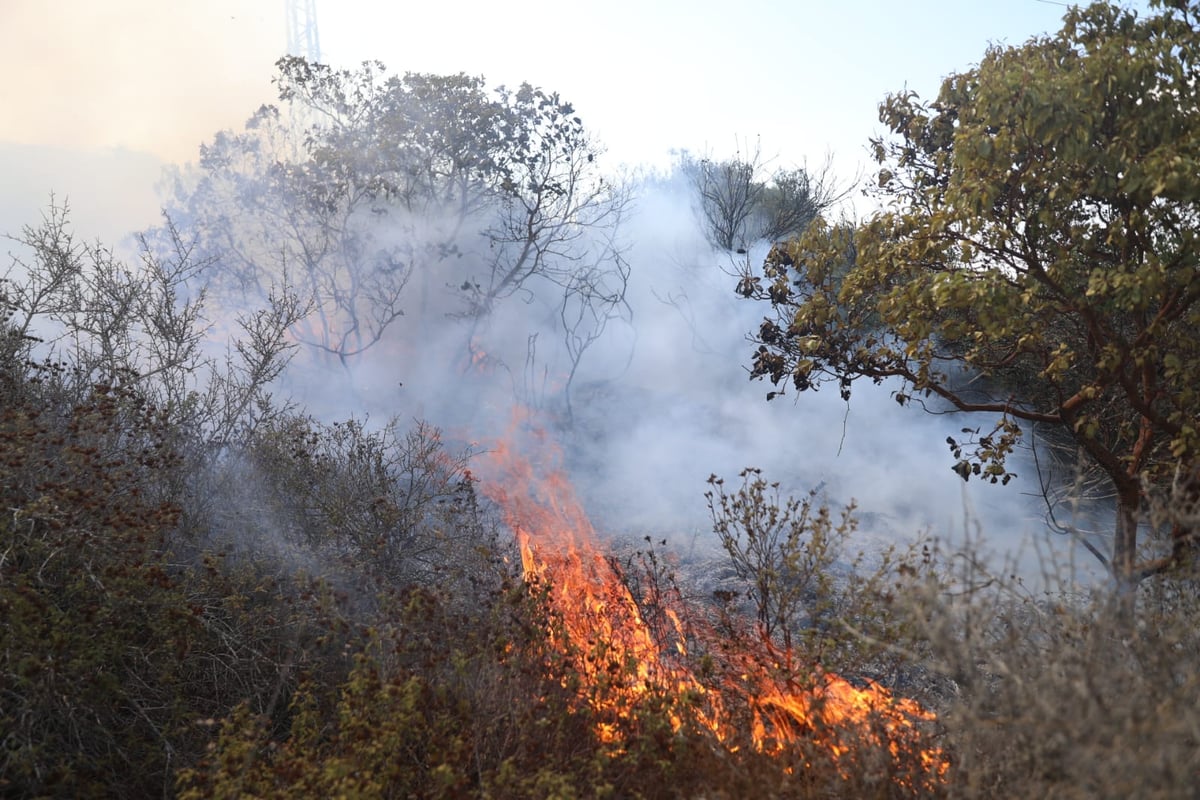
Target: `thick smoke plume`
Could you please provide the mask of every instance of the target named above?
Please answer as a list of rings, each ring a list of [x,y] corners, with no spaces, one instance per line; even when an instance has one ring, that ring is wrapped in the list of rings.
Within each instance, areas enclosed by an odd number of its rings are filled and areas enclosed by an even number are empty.
[[[514,404],[540,409],[563,440],[573,478],[599,530],[620,536],[666,538],[677,553],[702,556],[716,546],[703,496],[709,475],[733,478],[743,467],[754,466],[795,496],[812,492],[833,506],[857,503],[862,548],[881,548],[925,536],[952,542],[981,535],[984,552],[1019,558],[1020,568],[1033,578],[1049,546],[1063,559],[1070,552],[1063,537],[1049,538],[1031,462],[1015,469],[1022,476],[1006,487],[963,482],[951,469],[953,461],[944,441],[971,421],[954,415],[932,416],[896,405],[888,385],[858,390],[848,404],[832,391],[764,400],[769,386],[748,380],[749,345],[745,336],[760,322],[763,309],[735,295],[736,271],[742,259],[763,259],[765,243],[740,257],[712,249],[702,233],[687,180],[677,175],[639,180],[619,235],[629,268],[628,315],[612,321],[581,360],[567,397],[565,390],[571,361],[564,349],[555,286],[525,293],[498,307],[475,332],[474,362],[457,318],[453,287],[436,286],[425,300],[432,305],[417,321],[400,320],[390,337],[355,360],[348,370],[303,354],[288,373],[286,388],[318,415],[330,419],[364,415],[379,422],[392,418],[428,420],[465,444],[488,439],[507,425]]]

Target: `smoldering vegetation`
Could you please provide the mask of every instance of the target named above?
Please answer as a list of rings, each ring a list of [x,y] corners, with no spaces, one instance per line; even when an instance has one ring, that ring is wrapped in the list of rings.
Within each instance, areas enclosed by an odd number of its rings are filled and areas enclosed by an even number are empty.
[[[1122,629],[1092,566],[1044,529],[1044,501],[1029,463],[1008,487],[961,481],[944,444],[961,422],[900,407],[886,384],[845,401],[833,391],[767,401],[744,367],[762,310],[736,295],[739,269],[764,259],[770,240],[712,242],[694,160],[667,174],[611,174],[569,102],[533,87],[497,91],[467,76],[391,76],[376,64],[343,74],[291,58],[280,63],[281,107],[260,109],[241,131],[220,133],[167,181],[166,217],[127,258],[76,239],[62,207],[18,235],[0,296],[5,312],[2,358],[0,603],[6,619],[0,667],[0,787],[6,795],[593,797],[1186,795],[1196,771],[1194,593],[1170,587],[1147,592],[1135,632]],[[884,718],[849,736],[851,757],[835,755],[820,715],[782,752],[766,752],[751,735],[762,721],[749,705],[721,737],[705,727],[702,702],[670,684],[645,683],[634,663],[611,663],[605,683],[584,680],[599,645],[566,637],[545,585],[525,580],[512,531],[479,488],[473,464],[511,428],[515,408],[530,409],[553,440],[626,588],[646,619],[692,618],[682,649],[660,642],[712,692],[727,685],[763,632],[786,644],[788,662],[770,667],[783,685],[808,688],[827,670],[916,699],[938,715],[902,748],[888,748]],[[949,773],[930,777],[930,752],[949,756]],[[767,173],[751,172],[761,191],[780,188]]]

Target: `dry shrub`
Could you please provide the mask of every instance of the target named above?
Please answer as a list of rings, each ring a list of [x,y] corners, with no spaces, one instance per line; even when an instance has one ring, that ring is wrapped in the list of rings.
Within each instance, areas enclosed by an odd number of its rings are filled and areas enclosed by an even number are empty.
[[[910,620],[911,643],[920,647],[923,664],[953,682],[953,692],[936,707],[954,763],[948,786],[951,797],[1000,797],[1159,798],[1194,797],[1200,770],[1200,696],[1200,599],[1194,581],[1180,576],[1150,580],[1139,591],[1134,611],[1106,585],[1081,589],[1064,576],[1035,592],[1009,570],[989,571],[969,551],[946,556],[940,578],[911,582],[898,593],[897,612]]]

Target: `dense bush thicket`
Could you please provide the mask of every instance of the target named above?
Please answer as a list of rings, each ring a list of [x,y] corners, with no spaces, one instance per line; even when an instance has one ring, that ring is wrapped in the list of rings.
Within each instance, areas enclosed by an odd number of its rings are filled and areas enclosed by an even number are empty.
[[[523,580],[514,544],[474,489],[468,453],[455,453],[427,426],[324,425],[273,401],[265,390],[288,356],[281,337],[292,311],[273,307],[249,318],[231,362],[207,361],[197,333],[201,316],[161,324],[181,308],[186,261],[148,253],[136,269],[72,241],[63,217],[52,214],[46,226],[25,233],[29,257],[0,284],[0,500],[0,794],[10,797],[597,797],[1188,796],[1200,767],[1195,586],[1182,576],[1144,585],[1136,624],[1113,620],[1103,599],[1025,592],[1019,585],[955,568],[972,560],[931,551],[889,560],[871,575],[846,574],[836,553],[853,524],[812,505],[784,500],[753,472],[731,493],[714,482],[713,520],[729,554],[734,588],[686,602],[699,578],[659,553],[644,550],[624,561],[621,573],[647,621],[666,620],[664,602],[690,621],[689,651],[671,656],[695,675],[700,691],[641,679],[636,662],[598,659],[606,643],[572,639],[545,585]],[[838,739],[851,755],[830,750],[830,731],[816,720],[779,753],[764,753],[752,743],[758,699],[744,672],[755,662],[784,686],[811,686],[822,669],[835,669],[861,685],[870,676],[916,697],[940,715],[917,741],[950,757],[944,784],[930,784],[916,750],[889,750],[883,717]],[[727,726],[718,736],[705,721],[716,691],[736,684],[749,689],[725,699]],[[787,658],[768,664],[755,625],[791,645]],[[95,326],[98,302],[115,311]],[[125,291],[157,280],[161,292]]]

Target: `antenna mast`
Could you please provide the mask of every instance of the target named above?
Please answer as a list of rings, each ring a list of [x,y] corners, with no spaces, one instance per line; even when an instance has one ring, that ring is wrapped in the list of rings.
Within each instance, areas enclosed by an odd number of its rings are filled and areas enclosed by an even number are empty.
[[[316,0],[285,0],[287,36],[287,55],[300,56],[313,63],[319,63],[321,58],[316,15]]]

